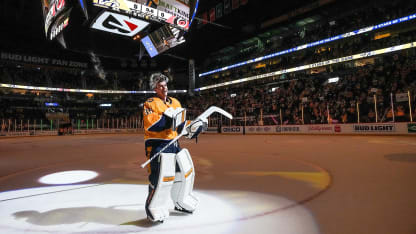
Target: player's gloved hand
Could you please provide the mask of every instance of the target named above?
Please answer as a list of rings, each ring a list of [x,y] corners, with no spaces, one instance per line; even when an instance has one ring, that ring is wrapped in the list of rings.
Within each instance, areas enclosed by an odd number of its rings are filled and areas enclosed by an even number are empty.
[[[192,139],[197,138],[199,134],[203,131],[207,129],[208,125],[208,123],[204,121],[200,120],[197,121],[189,125],[186,129],[188,133],[186,136],[187,138]]]

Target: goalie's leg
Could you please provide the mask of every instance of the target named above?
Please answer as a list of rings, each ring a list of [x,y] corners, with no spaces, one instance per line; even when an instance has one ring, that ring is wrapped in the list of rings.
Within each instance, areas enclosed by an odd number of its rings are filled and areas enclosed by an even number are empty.
[[[154,221],[163,221],[169,217],[169,209],[168,211],[170,201],[169,196],[175,177],[175,153],[162,153],[156,161],[160,159],[160,164],[159,175],[156,183],[149,185],[149,193],[148,197],[146,201],[146,211],[148,218]]]
[[[194,184],[195,174],[194,166],[190,155],[187,149],[183,149],[178,153],[176,155],[176,161],[179,167],[179,171],[176,174],[174,183],[171,192],[171,196],[173,201],[175,205],[175,209],[183,212],[192,213],[196,208],[199,202],[197,197],[192,193]]]

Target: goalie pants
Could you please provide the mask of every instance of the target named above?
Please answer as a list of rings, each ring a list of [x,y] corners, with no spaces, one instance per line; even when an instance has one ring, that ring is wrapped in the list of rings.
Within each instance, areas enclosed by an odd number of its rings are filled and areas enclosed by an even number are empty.
[[[148,164],[148,168],[149,176],[148,178],[150,183],[148,196],[146,200],[146,206],[145,204],[146,212],[147,216],[154,218],[149,210],[149,206],[152,199],[158,183],[160,172],[161,163],[160,162],[160,156],[159,156],[153,160]],[[145,143],[145,147],[146,155],[149,160],[153,155],[157,153],[171,141],[167,140],[147,140]],[[163,153],[177,153],[181,150],[179,146],[178,142],[171,144]],[[175,162],[175,172],[179,172],[179,165]]]
[[[147,140],[145,143],[145,147],[146,155],[148,159],[158,152],[170,142],[169,140]],[[160,162],[159,158],[160,156],[157,157],[148,164],[149,177],[149,181],[152,186],[156,186],[159,178]],[[179,146],[178,142],[171,144],[167,149],[166,149],[162,152],[165,153],[177,153],[181,150]],[[177,163],[176,162],[175,171],[177,172],[179,171],[179,167]]]

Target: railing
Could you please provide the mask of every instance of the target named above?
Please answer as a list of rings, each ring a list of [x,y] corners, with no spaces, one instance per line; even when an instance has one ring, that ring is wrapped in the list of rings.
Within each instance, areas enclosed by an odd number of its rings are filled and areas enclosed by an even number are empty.
[[[332,107],[328,104],[324,103],[319,103],[319,107],[310,108],[309,104],[301,102],[294,112],[293,109],[276,108],[272,111],[268,111],[264,114],[263,106],[253,106],[250,112],[241,112],[231,120],[228,119],[218,114],[214,114],[208,118],[210,128],[211,127],[242,126],[301,125],[316,124],[338,124],[383,123],[391,123],[404,122],[413,123],[413,119],[415,108],[413,100],[409,91],[406,93],[395,94],[390,94],[390,104],[381,108],[378,105],[379,96],[374,95],[367,98],[368,114],[362,114],[362,108],[360,102],[350,103],[348,117],[332,115],[333,113],[339,111],[339,107]],[[0,119],[0,136],[11,135],[50,135],[74,133],[127,132],[143,132],[143,120],[139,117],[123,117],[121,118],[105,118],[95,119],[91,118],[75,119],[65,121],[61,119],[14,119],[10,118],[6,119]],[[199,115],[194,110],[190,110],[187,119],[191,120]],[[305,111],[305,108],[309,108],[309,111]],[[234,108],[223,108],[226,110]],[[309,112],[309,116],[305,113]]]
[[[90,133],[98,132],[120,132],[118,130],[127,130],[130,132],[138,132],[143,131],[143,122],[141,118],[135,118],[131,117],[129,118],[119,118],[97,119],[72,119],[71,121],[38,119],[1,119],[0,122],[1,126],[0,131],[0,136],[13,135],[56,135],[59,133],[65,134],[72,133],[85,133],[92,132]],[[128,132],[126,131],[120,131],[123,132]]]

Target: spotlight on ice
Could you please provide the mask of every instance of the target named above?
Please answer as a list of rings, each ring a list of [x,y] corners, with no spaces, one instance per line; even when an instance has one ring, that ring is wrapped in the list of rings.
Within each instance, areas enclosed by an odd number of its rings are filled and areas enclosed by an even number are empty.
[[[83,170],[75,170],[71,171],[66,171],[49,174],[40,178],[38,181],[41,183],[46,184],[70,184],[82,182],[87,181],[93,179],[98,176],[98,173],[94,172],[95,171]]]

